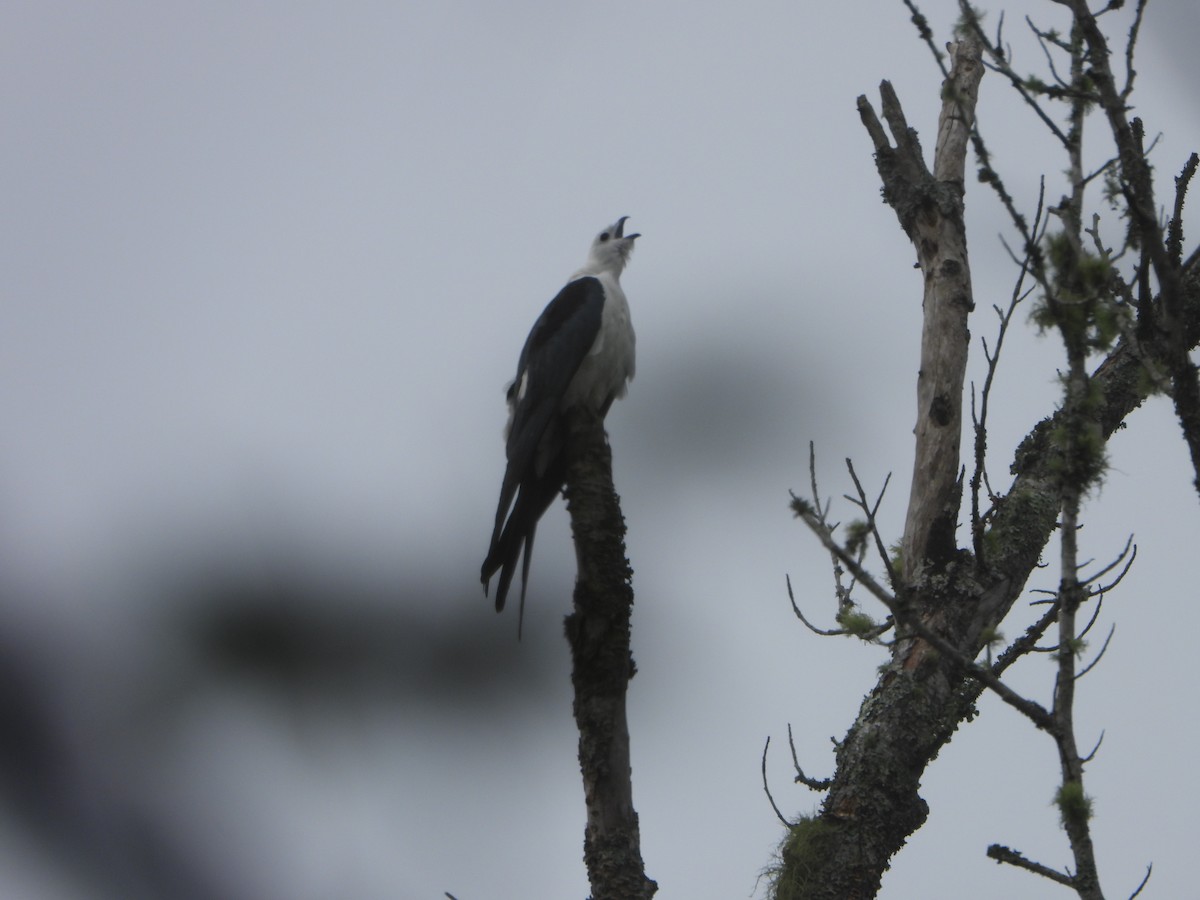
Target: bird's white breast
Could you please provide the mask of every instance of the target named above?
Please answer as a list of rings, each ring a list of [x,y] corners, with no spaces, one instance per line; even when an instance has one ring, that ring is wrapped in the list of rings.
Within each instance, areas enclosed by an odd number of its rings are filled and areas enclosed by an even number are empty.
[[[635,340],[628,303],[619,282],[607,271],[596,276],[604,288],[606,300],[602,312],[600,329],[592,346],[567,390],[563,403],[564,408],[581,404],[599,410],[612,400],[625,394],[627,382],[633,379],[635,368]]]

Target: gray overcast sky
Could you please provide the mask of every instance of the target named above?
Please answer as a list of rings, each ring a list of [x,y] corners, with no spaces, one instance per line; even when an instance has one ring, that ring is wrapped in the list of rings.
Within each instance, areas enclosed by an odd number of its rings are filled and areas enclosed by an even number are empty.
[[[898,536],[909,477],[921,283],[894,215],[885,207],[854,100],[889,77],[931,151],[940,77],[900,3],[788,3],[10,3],[0,15],[0,185],[5,207],[0,244],[0,636],[56,711],[86,796],[67,803],[86,841],[143,823],[184,870],[208,872],[214,897],[584,897],[583,818],[562,626],[574,573],[565,515],[556,508],[540,530],[522,645],[512,616],[495,617],[476,583],[503,467],[503,388],[528,328],[603,225],[624,214],[643,236],[624,279],[638,334],[638,380],[609,417],[637,590],[631,717],[635,793],[648,869],[666,897],[748,897],[782,832],[759,788],[759,752],[771,734],[773,794],[787,814],[811,811],[819,799],[792,787],[783,739],[790,721],[805,770],[823,775],[882,657],[878,650],[810,635],[791,616],[783,574],[816,620],[834,614],[828,563],[786,509],[787,490],[807,488],[807,441],[816,441],[825,494],[847,491],[845,456],[872,486],[894,472],[883,523]],[[1186,618],[1197,591],[1187,562],[1200,523],[1184,448],[1166,402],[1151,401],[1111,443],[1112,472],[1086,511],[1085,554],[1105,561],[1136,533],[1138,566],[1101,615],[1119,626],[1107,660],[1082,684],[1081,742],[1107,735],[1090,775],[1101,870],[1114,895],[1129,894],[1153,860],[1150,896],[1184,897],[1193,884],[1195,698]],[[164,580],[201,561],[243,572],[272,568],[388,586],[377,602],[403,623],[408,648],[444,647],[453,663],[408,667],[401,703],[354,701],[281,714],[271,697],[229,686],[180,687],[135,741],[124,727],[151,685],[188,683],[189,651],[163,620]],[[932,814],[883,882],[885,898],[1061,896],[1061,890],[985,860],[986,844],[999,840],[1055,866],[1070,858],[1050,804],[1057,772],[1051,743],[990,699],[924,779]],[[1200,137],[1198,11],[1190,0],[1151,3],[1140,54],[1138,109],[1155,135],[1160,199]],[[1001,489],[1014,442],[1054,405],[1058,345],[1021,329],[1006,352],[994,403],[992,480]],[[1064,161],[997,76],[984,80],[980,119],[1014,195],[1031,205],[1043,173],[1054,197]],[[0,851],[13,897],[88,898],[87,882],[24,832],[15,815],[0,820]],[[996,238],[1005,220],[975,183],[968,195],[979,336],[995,333],[989,306],[1006,302],[1014,274]],[[1026,11],[1047,27],[1062,21],[1054,4],[1012,3],[1006,20],[1023,69],[1042,65],[1018,28]],[[1017,686],[1045,698],[1051,671],[1032,659],[1012,676]],[[941,0],[922,6],[943,41],[956,12]],[[441,681],[466,670],[469,701]]]

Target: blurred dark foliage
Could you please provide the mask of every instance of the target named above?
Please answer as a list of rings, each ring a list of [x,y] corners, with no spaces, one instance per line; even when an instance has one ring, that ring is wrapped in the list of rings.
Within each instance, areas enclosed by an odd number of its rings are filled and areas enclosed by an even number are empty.
[[[381,591],[378,587],[292,583],[273,586],[228,582],[206,585],[192,605],[190,630],[205,660],[219,672],[286,691],[345,699],[352,696],[386,702],[414,702],[459,711],[538,694],[537,684],[550,676],[546,659],[535,646],[518,645],[513,632],[494,619],[490,604],[480,595],[469,603],[428,587]],[[429,609],[456,610],[448,615],[430,616]]]
[[[4,617],[33,599],[7,596],[0,613],[0,813],[59,880],[79,886],[78,896],[130,900],[254,900],[254,887],[240,885],[237,872],[214,866],[218,845],[189,812],[161,799],[155,778],[198,764],[191,757],[156,769],[143,763],[178,751],[182,724],[204,703],[252,689],[256,701],[292,714],[301,707],[311,727],[333,729],[345,727],[333,711],[350,707],[404,720],[417,709],[424,717],[503,717],[511,705],[545,701],[555,660],[535,643],[518,644],[510,622],[497,619],[482,595],[433,586],[435,579],[417,578],[406,584],[382,585],[333,572],[294,574],[286,563],[273,567],[270,578],[209,564],[150,580],[136,588],[146,615],[120,618],[114,626],[98,604],[81,604],[94,619],[96,643],[115,643],[136,678],[117,673],[98,691],[94,669],[78,663],[76,647],[41,633],[34,641],[22,634],[19,615]],[[129,629],[130,619],[144,623],[144,632]],[[199,785],[212,772],[196,771]]]

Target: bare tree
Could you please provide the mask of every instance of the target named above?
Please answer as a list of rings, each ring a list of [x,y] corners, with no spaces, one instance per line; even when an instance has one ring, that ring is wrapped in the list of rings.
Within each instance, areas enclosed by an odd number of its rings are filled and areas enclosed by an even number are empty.
[[[792,749],[798,782],[825,795],[817,814],[790,822],[772,882],[777,898],[866,898],[875,896],[888,863],[929,814],[918,790],[922,774],[960,725],[972,719],[980,693],[989,689],[1048,735],[1060,761],[1059,814],[1073,854],[1072,869],[1062,872],[997,843],[987,855],[1062,884],[1084,899],[1104,897],[1089,826],[1091,804],[1083,777],[1094,750],[1080,752],[1073,720],[1075,687],[1108,646],[1083,662],[1084,638],[1096,622],[1101,597],[1119,582],[1137,554],[1131,540],[1115,560],[1094,568],[1080,563],[1080,502],[1104,475],[1106,441],[1152,391],[1170,394],[1200,484],[1200,388],[1190,354],[1200,340],[1200,250],[1184,256],[1183,215],[1186,190],[1198,164],[1195,154],[1182,163],[1169,212],[1161,219],[1143,123],[1129,115],[1135,52],[1146,0],[1126,14],[1123,52],[1113,54],[1102,21],[1124,7],[1116,0],[1093,12],[1084,0],[1053,0],[1049,13],[1066,15],[1065,28],[1025,23],[1044,52],[1045,71],[1037,77],[1018,73],[1000,19],[994,34],[985,30],[980,14],[962,1],[957,40],[944,55],[919,9],[905,0],[915,25],[943,71],[942,106],[931,171],[892,85],[880,84],[882,122],[865,95],[857,106],[874,151],[884,196],[915,248],[925,284],[914,469],[902,540],[892,553],[875,522],[883,495],[870,497],[847,460],[857,520],[843,529],[833,523],[818,486],[816,453],[811,456],[811,498],[793,497],[793,509],[832,555],[839,626],[819,633],[855,635],[885,645],[891,656],[836,750],[836,769],[828,780],[808,777]],[[1003,343],[1015,311],[1024,302],[1043,331],[1058,335],[1064,354],[1061,401],[1012,450],[1008,489],[995,491],[988,475],[988,405]],[[998,328],[991,345],[981,342],[988,376],[970,399],[972,450],[969,466],[963,465],[965,375],[971,346],[967,324],[975,306],[963,213],[967,150],[973,149],[980,182],[989,187],[1008,214],[1016,239],[1007,245],[1016,273],[1008,308],[995,307]],[[1022,212],[996,169],[976,116],[977,89],[985,68],[1008,81],[1063,149],[1068,183],[1062,198]],[[1036,623],[992,657],[1003,624],[1057,531],[1059,580]],[[1003,676],[1016,661],[1041,650],[1056,659],[1053,699],[1048,708],[1008,687]],[[1100,118],[1110,160],[1094,171],[1084,169],[1084,125]],[[1113,213],[1089,215],[1088,197],[1102,189]],[[968,546],[959,539],[958,522],[969,520]],[[885,607],[879,621],[867,612],[869,602]],[[873,575],[870,554],[877,554],[883,575]],[[792,598],[797,617],[810,620]]]

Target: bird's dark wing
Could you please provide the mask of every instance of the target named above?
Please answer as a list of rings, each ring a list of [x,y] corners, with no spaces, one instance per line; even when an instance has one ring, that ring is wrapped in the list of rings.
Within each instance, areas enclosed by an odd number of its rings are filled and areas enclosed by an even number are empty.
[[[497,611],[502,609],[518,558],[524,548],[523,586],[528,572],[529,558],[537,522],[562,487],[565,471],[561,457],[560,408],[564,394],[599,333],[605,294],[599,280],[589,276],[569,282],[545,309],[531,330],[520,356],[516,379],[511,390],[512,420],[506,448],[508,463],[501,490],[490,548],[480,575],[485,588],[495,571],[501,571],[496,598]]]

